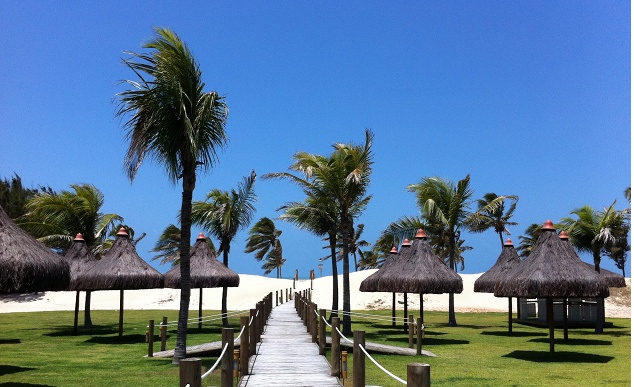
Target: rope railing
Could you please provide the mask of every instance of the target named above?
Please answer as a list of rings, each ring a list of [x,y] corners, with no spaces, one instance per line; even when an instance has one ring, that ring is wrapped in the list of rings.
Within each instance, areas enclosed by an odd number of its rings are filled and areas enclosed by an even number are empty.
[[[335,328],[340,337],[344,339],[346,341],[352,344],[354,342],[350,340],[345,336],[343,335],[341,331],[337,328]]]
[[[235,311],[224,313],[213,315],[189,318],[185,321],[188,321],[188,326],[194,323],[210,321],[214,321],[222,319],[224,317],[233,317],[237,315],[243,314],[246,310],[239,311]],[[158,324],[157,327],[161,327],[178,326],[178,320],[173,320],[168,322],[165,324]]]
[[[204,379],[212,373],[217,367],[224,356],[227,348],[228,348],[228,343],[224,346],[223,350],[217,360],[214,364],[208,371],[201,375],[201,379]]]
[[[373,358],[366,350],[362,345],[357,346],[364,352],[365,356],[371,360],[378,368],[391,377],[399,382],[403,384],[407,384],[408,383],[404,380],[398,377],[386,369]]]

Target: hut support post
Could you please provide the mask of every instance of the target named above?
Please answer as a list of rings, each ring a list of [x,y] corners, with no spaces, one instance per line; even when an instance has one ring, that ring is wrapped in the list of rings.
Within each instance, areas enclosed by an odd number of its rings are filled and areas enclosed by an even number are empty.
[[[91,316],[91,295],[92,291],[88,290],[86,291],[85,291],[84,322],[84,328],[87,329],[91,329],[93,326]]]
[[[512,297],[508,297],[508,329],[509,333],[512,333]]]
[[[167,324],[168,318],[165,316],[163,316],[161,330],[161,351],[165,351],[166,350],[167,330]]]
[[[407,327],[408,309],[407,293],[404,293],[404,313],[403,317],[404,327],[404,331],[406,332],[408,331]]]
[[[203,290],[202,286],[199,290],[199,304],[198,313],[198,328],[201,332],[202,328],[202,315],[203,295]]]
[[[394,291],[392,294],[392,326],[395,327],[396,325],[396,294]]]
[[[355,330],[353,334],[353,387],[363,387],[366,385],[365,370],[365,354],[357,347],[362,346],[365,348],[365,331],[361,330]]]
[[[79,306],[80,292],[78,289],[76,292],[76,298],[74,316],[74,323],[73,334],[77,336],[78,330],[78,322]]]
[[[549,330],[549,334],[550,352],[552,356],[554,353],[554,349],[555,345],[554,340],[554,315],[553,298],[548,296],[547,301],[547,315]]]
[[[563,315],[564,335],[564,340],[568,341],[568,302],[567,298],[563,298],[562,309],[563,307]]]
[[[123,337],[123,326],[124,306],[124,291],[122,288],[120,291],[120,304],[119,323],[119,337]]]
[[[424,299],[423,294],[422,292],[419,296],[419,302],[420,306],[419,317],[420,315],[421,322],[424,321]]]

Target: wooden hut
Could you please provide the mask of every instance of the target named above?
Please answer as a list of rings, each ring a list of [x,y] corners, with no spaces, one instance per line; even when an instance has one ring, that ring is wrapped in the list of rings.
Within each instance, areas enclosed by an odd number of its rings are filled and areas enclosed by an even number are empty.
[[[387,268],[394,263],[394,262],[398,257],[398,249],[394,246],[391,250],[388,256],[379,269],[374,273],[367,277],[361,282],[359,290],[362,292],[377,292],[378,282],[379,278],[385,273]],[[396,324],[396,293],[392,291],[392,325],[395,326]],[[405,301],[405,310],[407,310],[407,305]]]
[[[231,270],[218,260],[216,255],[207,242],[202,232],[198,236],[190,257],[190,272],[191,288],[199,288],[199,328],[202,328],[202,316],[203,288],[230,287],[238,287],[240,282],[240,278],[238,274]],[[165,287],[180,289],[181,283],[180,266],[177,265],[164,274],[165,282]]]
[[[74,319],[74,325],[73,332],[77,335],[78,327],[79,303],[81,289],[85,290],[78,287],[78,280],[95,265],[98,261],[86,244],[82,234],[78,233],[74,239],[73,243],[66,253],[64,258],[70,264],[71,278],[68,290],[76,291],[76,297]],[[90,328],[92,325],[90,314],[91,290],[86,290],[84,325],[86,328]]]
[[[420,295],[421,303],[420,307],[421,319],[423,315],[422,294],[462,293],[463,287],[462,278],[433,253],[432,249],[423,230],[419,230],[410,246],[404,244],[393,264],[388,267],[378,280],[376,291],[385,292],[414,293]]]
[[[68,264],[63,258],[41,243],[14,223],[0,206],[0,294],[39,292],[51,290],[66,290],[70,281],[70,268]]]
[[[607,297],[609,293],[608,286],[595,271],[583,264],[574,251],[569,249],[564,242],[560,240],[550,219],[542,228],[542,232],[530,255],[495,285],[494,296],[500,297],[546,298],[547,315],[550,337],[550,351],[554,354],[554,321],[553,298],[562,298]],[[567,317],[564,313],[564,325],[567,326]]]
[[[138,255],[135,247],[123,226],[118,233],[114,244],[107,252],[104,257],[82,276],[78,278],[76,287],[87,290],[120,290],[120,298],[119,336],[123,335],[123,320],[124,290],[163,288],[163,275],[153,268]]]
[[[505,276],[508,272],[512,270],[520,264],[521,260],[510,238],[505,243],[497,260],[493,266],[479,277],[474,283],[474,291],[477,292],[494,293],[495,284]],[[512,332],[512,297],[508,297],[508,328],[509,332]]]

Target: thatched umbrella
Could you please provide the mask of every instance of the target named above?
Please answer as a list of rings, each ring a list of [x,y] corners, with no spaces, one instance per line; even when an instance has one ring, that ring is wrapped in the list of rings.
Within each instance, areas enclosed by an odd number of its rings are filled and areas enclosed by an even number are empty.
[[[394,246],[391,250],[388,256],[381,267],[374,273],[367,277],[361,282],[359,290],[362,292],[376,292],[379,278],[385,273],[385,269],[391,265],[397,259],[398,255],[398,249]],[[395,326],[396,322],[396,313],[395,309],[396,303],[396,293],[392,291],[392,325]]]
[[[444,264],[442,260],[434,254],[423,230],[419,230],[410,247],[402,246],[399,256],[394,263],[385,269],[385,273],[379,278],[376,291],[391,292],[414,293],[421,295],[426,294],[461,293],[463,289],[462,278],[454,271]],[[421,319],[423,315],[423,306],[421,301]]]
[[[14,223],[0,206],[0,294],[39,292],[51,290],[66,290],[70,280],[70,269],[68,263],[60,256],[53,252]]]
[[[203,233],[199,233],[190,258],[191,288],[200,288],[199,303],[199,329],[202,329],[202,316],[203,288],[230,287],[238,287],[240,280],[239,275],[224,265],[222,262],[218,261],[217,257],[207,242]],[[180,267],[176,266],[164,274],[166,287],[180,289],[181,284]]]
[[[474,291],[477,292],[493,293],[496,282],[503,278],[510,271],[520,264],[521,260],[510,238],[509,237],[503,247],[502,251],[494,265],[477,279],[474,284]],[[508,297],[508,328],[509,332],[512,332],[512,297]]]
[[[564,242],[560,240],[551,221],[549,219],[542,228],[542,232],[530,255],[506,276],[495,284],[494,295],[498,297],[547,298],[547,315],[550,337],[550,352],[554,354],[554,335],[553,298],[588,297],[607,297],[609,293],[608,286],[598,273],[584,265],[576,254],[573,249],[569,249]]]
[[[78,279],[77,288],[89,290],[120,290],[119,337],[123,335],[123,318],[124,290],[163,288],[163,275],[153,268],[138,255],[135,247],[123,226],[118,233],[115,242],[102,259]]]
[[[80,291],[85,289],[78,287],[78,280],[95,265],[98,261],[90,250],[86,244],[82,234],[78,233],[75,238],[73,243],[66,253],[65,258],[70,266],[71,274],[71,278],[68,290],[76,291],[76,296],[73,333],[77,335]],[[91,327],[90,314],[90,307],[91,291],[87,289],[85,303],[85,327]]]

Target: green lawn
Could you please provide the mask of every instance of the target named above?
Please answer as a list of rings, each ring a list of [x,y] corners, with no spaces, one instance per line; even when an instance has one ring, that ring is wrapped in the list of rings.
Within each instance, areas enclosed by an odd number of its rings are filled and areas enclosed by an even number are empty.
[[[433,386],[525,386],[529,385],[590,386],[598,385],[630,386],[631,319],[607,319],[615,325],[601,335],[594,335],[592,329],[572,329],[567,343],[562,340],[562,330],[556,330],[556,355],[550,356],[546,329],[515,325],[513,334],[507,334],[505,313],[457,313],[458,327],[446,327],[447,313],[426,312],[426,334],[424,348],[436,354],[438,358],[374,355],[375,359],[393,373],[405,380],[407,363],[414,362],[430,363]],[[176,319],[177,311],[125,311],[125,337],[118,338],[118,311],[93,311],[94,330],[72,336],[73,312],[41,312],[0,314],[0,386],[153,386],[178,386],[178,368],[168,360],[144,358],[148,347],[144,340],[148,319],[159,321],[165,314],[171,321]],[[387,322],[368,320],[355,320],[353,328],[366,330],[366,340],[407,347],[407,335]],[[220,340],[220,321],[213,321],[205,325],[201,333],[192,325],[188,339],[188,345]],[[367,385],[400,386],[367,360]],[[204,381],[205,385],[219,385],[219,375],[213,375]],[[168,348],[174,347],[175,327],[169,331]],[[205,358],[202,365],[209,368],[216,358]],[[235,329],[239,327],[239,317],[229,319]],[[372,311],[388,318],[390,311]],[[352,367],[349,363],[350,378]]]

